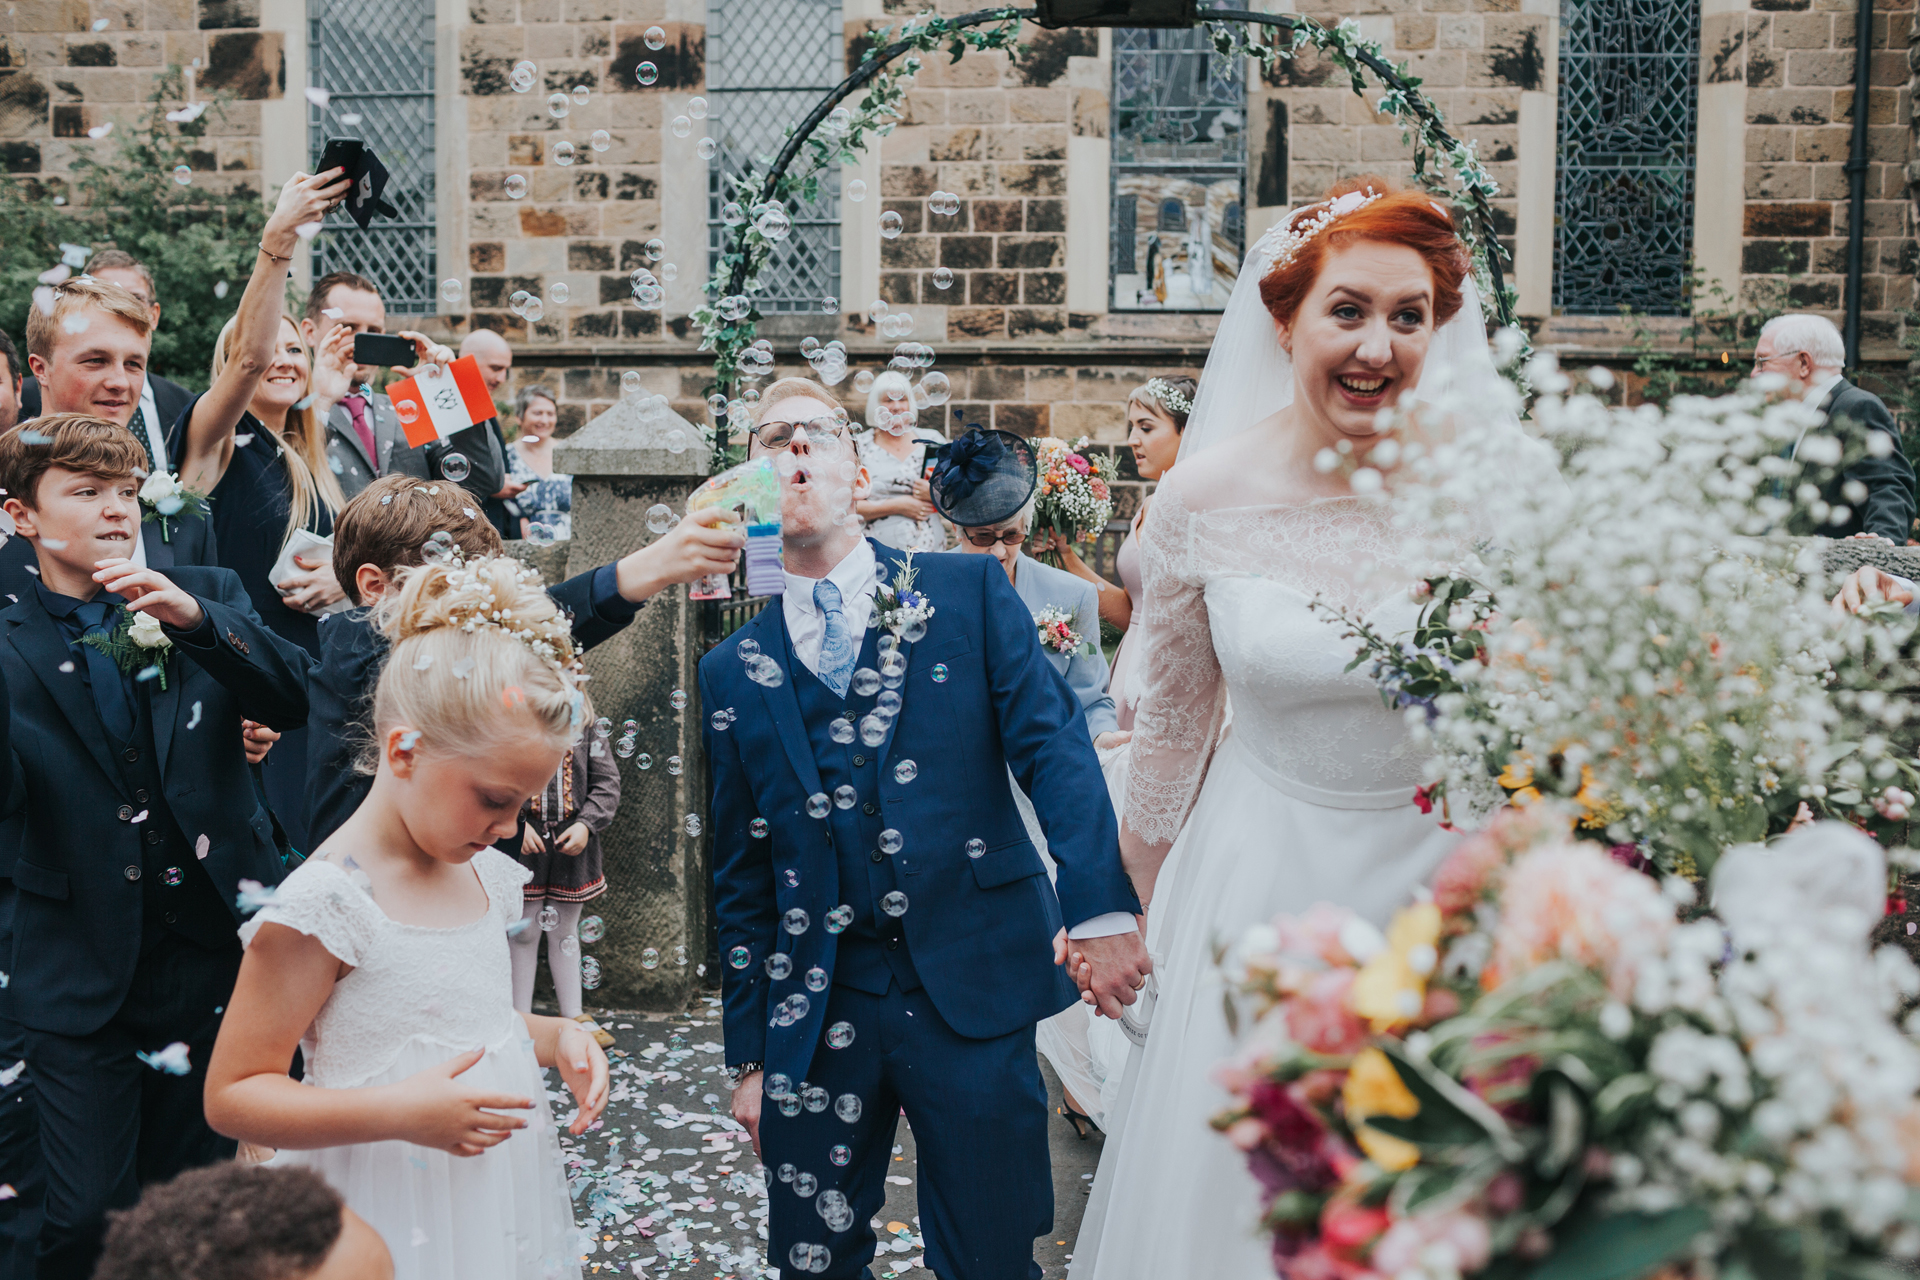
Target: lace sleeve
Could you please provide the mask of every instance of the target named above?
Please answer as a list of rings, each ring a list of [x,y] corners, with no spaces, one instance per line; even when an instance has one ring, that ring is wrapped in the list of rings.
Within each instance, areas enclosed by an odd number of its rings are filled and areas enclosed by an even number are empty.
[[[1192,524],[1196,513],[1189,507],[1185,487],[1171,476],[1158,489],[1139,533],[1142,592],[1130,628],[1129,642],[1141,646],[1134,677],[1138,694],[1124,822],[1131,839],[1163,850],[1176,838],[1199,790],[1219,734],[1224,708],[1224,687],[1212,639],[1203,586],[1192,552]]]
[[[523,888],[533,877],[533,872],[516,860],[495,848],[489,847],[475,857],[474,864],[494,912],[500,919],[502,929],[508,928],[521,919],[524,907]]]
[[[371,899],[350,880],[347,872],[330,862],[314,858],[298,868],[275,890],[271,900],[240,927],[239,934],[243,947],[249,945],[263,923],[279,924],[316,939],[331,954],[347,965],[359,967],[377,938],[383,916]]]

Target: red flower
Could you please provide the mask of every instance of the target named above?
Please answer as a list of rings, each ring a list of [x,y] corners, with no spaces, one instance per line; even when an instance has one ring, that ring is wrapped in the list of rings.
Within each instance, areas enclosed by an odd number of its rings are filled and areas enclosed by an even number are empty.
[[[1082,475],[1087,475],[1091,473],[1091,466],[1084,457],[1078,454],[1069,454],[1066,459],[1067,464]]]
[[[1422,814],[1430,814],[1433,809],[1432,791],[1435,784],[1430,784],[1416,788],[1413,801],[1418,811]]]

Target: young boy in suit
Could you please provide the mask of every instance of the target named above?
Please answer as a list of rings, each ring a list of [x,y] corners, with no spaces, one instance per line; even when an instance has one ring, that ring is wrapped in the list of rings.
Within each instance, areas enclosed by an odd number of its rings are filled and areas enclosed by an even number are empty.
[[[365,797],[373,780],[353,767],[364,738],[357,728],[364,720],[388,649],[370,614],[400,569],[423,564],[427,543],[441,539],[465,558],[503,553],[501,538],[471,493],[451,484],[395,475],[374,480],[348,503],[335,520],[333,565],[346,596],[358,608],[327,617],[321,628],[321,664],[313,673],[307,783],[310,834],[316,845],[344,823]],[[723,511],[710,511],[682,522],[667,534],[618,560],[550,586],[549,595],[572,616],[575,643],[585,650],[624,630],[647,599],[668,586],[732,571],[744,538]]]
[[[121,423],[73,412],[37,419],[33,436],[0,435],[0,487],[18,535],[32,545],[39,574],[20,601],[0,615],[0,659],[12,724],[6,817],[18,821],[19,841],[0,852],[10,863],[14,905],[8,991],[12,1017],[25,1028],[25,1059],[36,1085],[48,1189],[36,1271],[41,1280],[84,1280],[99,1253],[107,1210],[134,1204],[141,1185],[233,1155],[234,1145],[207,1128],[200,1108],[204,1069],[240,962],[238,897],[244,880],[272,886],[284,875],[268,815],[255,799],[240,731],[243,718],[289,730],[307,717],[307,657],[260,623],[236,574],[222,568],[179,566],[164,574],[125,558],[139,531],[138,486],[146,449]]]

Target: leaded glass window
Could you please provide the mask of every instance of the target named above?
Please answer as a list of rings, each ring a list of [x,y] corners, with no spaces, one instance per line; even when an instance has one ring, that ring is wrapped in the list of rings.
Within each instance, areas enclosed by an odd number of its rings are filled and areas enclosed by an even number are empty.
[[[709,164],[709,263],[717,262],[729,229],[721,219],[728,198],[724,179],[753,165],[756,191],[789,133],[844,75],[843,27],[839,0],[710,0],[707,36],[708,61],[709,133],[719,145]],[[761,270],[755,302],[763,313],[820,311],[823,298],[838,295],[840,270],[840,215],[837,170],[826,172],[818,199],[789,208],[793,230]]]
[[[358,272],[376,285],[389,314],[432,314],[436,312],[435,153],[435,33],[433,0],[308,0],[311,83],[330,92],[328,107],[308,106],[311,164],[329,136],[360,137],[392,174],[383,197],[399,210],[397,219],[375,218],[364,232],[339,208],[326,217],[326,233],[312,241],[312,277],[343,270]]]
[[[1227,302],[1243,253],[1246,150],[1246,92],[1242,59],[1214,52],[1204,29],[1117,29],[1113,31],[1111,279],[1111,310],[1221,310]]]
[[[1614,314],[1623,306],[1652,315],[1685,314],[1692,252],[1700,17],[1699,0],[1562,0],[1553,303],[1564,314]]]

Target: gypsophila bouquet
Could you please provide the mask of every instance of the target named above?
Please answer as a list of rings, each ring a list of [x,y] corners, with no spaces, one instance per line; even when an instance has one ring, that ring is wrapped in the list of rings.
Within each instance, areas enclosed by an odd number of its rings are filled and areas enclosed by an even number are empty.
[[[1454,1280],[1471,1275],[1633,1280],[1674,1264],[1725,1276],[1861,1277],[1882,1274],[1872,1259],[1920,1254],[1920,1050],[1894,1017],[1920,988],[1920,972],[1895,948],[1870,953],[1866,939],[1885,892],[1883,851],[1844,823],[1819,823],[1771,846],[1732,849],[1715,872],[1716,919],[1678,920],[1693,887],[1677,876],[1660,883],[1569,831],[1571,814],[1552,802],[1499,813],[1486,831],[1461,841],[1423,892],[1382,931],[1348,910],[1325,904],[1253,929],[1221,954],[1232,1009],[1255,1019],[1237,1054],[1216,1072],[1237,1103],[1215,1119],[1259,1180],[1277,1273],[1289,1280]]]
[[[1067,656],[1074,656],[1087,651],[1089,647],[1083,635],[1073,628],[1075,615],[1070,611],[1049,605],[1033,615],[1042,648]]]
[[[1086,454],[1086,436],[1070,444],[1057,438],[1045,437],[1035,440],[1038,476],[1032,531],[1034,544],[1044,549],[1036,558],[1058,567],[1059,555],[1044,548],[1051,535],[1057,533],[1070,542],[1088,542],[1103,531],[1114,510],[1110,486],[1117,470],[1111,456]]]
[[[1787,534],[1793,518],[1845,518],[1820,506],[1811,468],[1842,465],[1839,448],[1800,402],[1771,403],[1759,388],[1715,399],[1676,397],[1669,406],[1611,407],[1592,394],[1574,394],[1549,358],[1537,358],[1528,376],[1544,390],[1533,416],[1565,459],[1560,478],[1515,488],[1507,443],[1470,433],[1413,468],[1392,499],[1408,527],[1445,531],[1429,546],[1437,568],[1413,588],[1426,605],[1411,636],[1388,636],[1337,610],[1389,704],[1406,707],[1415,739],[1435,752],[1421,800],[1459,821],[1506,803],[1556,795],[1576,802],[1586,831],[1670,871],[1699,876],[1727,846],[1785,831],[1804,807],[1896,837],[1900,797],[1920,789],[1912,753],[1894,745],[1912,704],[1879,693],[1906,620],[1840,618],[1829,607],[1818,545]],[[1498,530],[1467,537],[1491,509],[1501,514]],[[1797,462],[1778,455],[1809,428]]]

